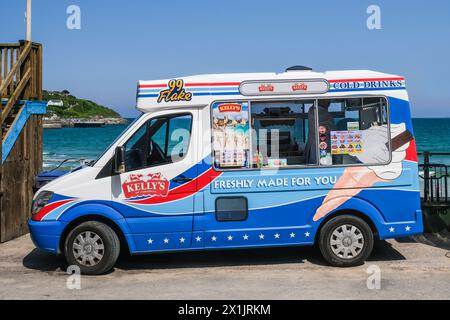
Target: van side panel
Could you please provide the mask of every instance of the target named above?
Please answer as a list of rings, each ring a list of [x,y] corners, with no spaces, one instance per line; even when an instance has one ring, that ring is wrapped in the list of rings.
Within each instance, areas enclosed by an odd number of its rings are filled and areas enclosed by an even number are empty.
[[[423,226],[420,208],[420,196],[418,178],[417,154],[414,139],[407,148],[405,157],[401,164],[401,173],[397,179],[377,182],[370,187],[357,187],[343,200],[339,206],[318,219],[315,217],[318,209],[329,201],[326,197],[339,179],[345,176],[348,168],[355,170],[367,170],[365,166],[300,168],[296,169],[223,171],[211,183],[208,189],[204,190],[205,214],[194,214],[194,232],[204,232],[204,244],[205,248],[225,247],[265,246],[299,244],[309,244],[313,242],[314,236],[324,220],[331,214],[355,211],[368,217],[373,222],[380,239],[423,233]],[[218,221],[216,210],[216,200],[229,197],[246,197],[249,211],[245,220],[237,221]],[[388,99],[390,110],[390,124],[403,124],[412,136],[413,130],[408,101],[392,97]],[[396,95],[407,98],[406,92],[401,92]],[[337,200],[334,196],[331,201]]]

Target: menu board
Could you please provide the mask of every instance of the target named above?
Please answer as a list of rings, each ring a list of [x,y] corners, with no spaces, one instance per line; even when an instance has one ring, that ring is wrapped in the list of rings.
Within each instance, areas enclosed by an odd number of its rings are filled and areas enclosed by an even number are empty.
[[[342,155],[347,154],[351,155],[361,153],[363,152],[363,148],[362,139],[363,132],[359,130],[355,130],[351,131],[331,131],[331,155]]]
[[[249,111],[247,102],[235,103],[230,103],[215,103],[212,108],[213,116],[213,137],[212,141],[215,165],[220,168],[227,167],[246,167],[248,163],[249,151]]]

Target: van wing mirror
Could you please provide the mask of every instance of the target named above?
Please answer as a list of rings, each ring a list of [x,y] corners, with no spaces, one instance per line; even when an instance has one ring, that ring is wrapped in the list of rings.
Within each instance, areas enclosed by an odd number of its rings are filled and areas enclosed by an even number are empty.
[[[123,146],[119,146],[115,148],[114,163],[114,172],[117,174],[125,173],[125,149]]]

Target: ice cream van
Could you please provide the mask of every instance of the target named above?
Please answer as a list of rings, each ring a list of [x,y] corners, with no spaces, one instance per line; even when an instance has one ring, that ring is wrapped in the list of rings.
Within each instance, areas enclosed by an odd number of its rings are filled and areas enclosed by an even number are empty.
[[[134,255],[152,253],[195,250],[215,250],[312,245],[317,244],[325,260],[331,265],[344,267],[362,264],[370,255],[375,241],[390,238],[409,236],[423,232],[416,151],[405,79],[400,76],[365,70],[316,72],[306,67],[294,66],[281,73],[254,73],[202,75],[138,82],[136,108],[142,113],[111,145],[95,162],[61,177],[44,186],[35,196],[29,226],[34,243],[40,249],[65,256],[68,265],[78,265],[84,274],[100,274],[112,269],[121,251]]]

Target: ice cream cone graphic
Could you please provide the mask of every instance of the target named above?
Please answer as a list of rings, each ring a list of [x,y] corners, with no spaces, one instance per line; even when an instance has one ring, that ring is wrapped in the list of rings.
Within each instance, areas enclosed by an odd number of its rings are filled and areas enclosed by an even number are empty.
[[[405,123],[400,124],[391,124],[391,143],[392,155],[391,162],[387,165],[351,167],[345,169],[342,175],[327,195],[313,217],[313,221],[318,221],[366,188],[372,187],[376,182],[384,182],[396,179],[402,174],[402,162],[406,156],[406,151],[413,137],[406,129]],[[371,164],[388,162],[389,158],[389,147],[387,126],[375,126],[363,131],[362,139],[363,152],[354,155],[360,162]]]

